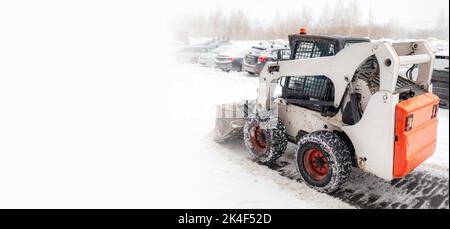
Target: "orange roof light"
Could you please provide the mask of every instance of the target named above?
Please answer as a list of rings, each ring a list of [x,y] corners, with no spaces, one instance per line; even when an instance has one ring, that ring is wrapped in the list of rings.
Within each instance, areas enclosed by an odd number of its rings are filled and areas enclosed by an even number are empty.
[[[302,34],[306,34],[307,32],[305,27],[301,27],[299,30],[299,33]]]

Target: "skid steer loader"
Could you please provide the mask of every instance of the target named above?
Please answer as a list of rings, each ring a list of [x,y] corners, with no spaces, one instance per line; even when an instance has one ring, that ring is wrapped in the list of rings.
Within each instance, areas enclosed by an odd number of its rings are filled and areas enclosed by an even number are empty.
[[[427,43],[422,41],[394,43],[380,42],[371,42],[367,39],[299,34],[289,35],[291,54],[291,60],[267,63],[260,74],[258,96],[256,100],[218,106],[215,133],[215,140],[219,142],[229,138],[243,135],[244,142],[255,161],[265,164],[271,163],[282,155],[287,147],[288,141],[297,144],[295,162],[299,173],[307,185],[321,192],[329,193],[335,190],[347,180],[353,167],[358,167],[386,180],[391,180],[403,177],[419,165],[434,152],[436,143],[437,117],[439,98],[431,93],[432,87],[430,80],[433,68],[434,56]],[[405,65],[417,65],[418,75],[412,80],[398,76],[399,67]],[[273,95],[281,87],[281,95]]]

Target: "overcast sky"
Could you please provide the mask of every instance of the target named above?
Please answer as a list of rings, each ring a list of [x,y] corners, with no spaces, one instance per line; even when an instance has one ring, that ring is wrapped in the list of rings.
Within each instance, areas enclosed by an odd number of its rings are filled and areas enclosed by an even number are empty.
[[[302,7],[306,7],[313,12],[320,13],[325,4],[334,4],[340,0],[246,0],[191,0],[187,1],[179,0],[171,0],[170,7],[172,12],[179,15],[184,13],[195,14],[202,14],[206,15],[219,8],[223,9],[226,12],[239,9],[245,12],[252,18],[257,18],[261,20],[272,19],[277,12],[281,14],[293,10],[297,10]],[[395,20],[402,25],[419,25],[436,24],[437,18],[439,14],[443,9],[448,16],[449,3],[448,0],[359,0],[362,21],[367,24],[369,8],[372,8],[374,23],[383,23]],[[347,2],[350,0],[341,0],[343,2]]]

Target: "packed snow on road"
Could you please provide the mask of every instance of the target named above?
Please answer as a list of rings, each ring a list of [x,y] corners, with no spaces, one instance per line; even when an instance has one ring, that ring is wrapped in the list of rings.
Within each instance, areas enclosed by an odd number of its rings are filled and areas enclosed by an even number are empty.
[[[346,184],[337,191],[330,195],[316,192],[302,183],[293,163],[294,155],[294,148],[291,144],[284,156],[271,166],[260,165],[252,160],[241,140],[220,144],[213,142],[213,133],[216,105],[230,102],[257,98],[258,77],[242,72],[224,72],[217,69],[202,67],[196,64],[180,64],[171,69],[170,89],[167,98],[170,102],[169,111],[172,129],[189,130],[189,133],[181,132],[171,153],[176,153],[178,159],[175,166],[179,172],[179,181],[183,183],[184,192],[191,198],[186,199],[186,207],[213,208],[367,208],[448,208],[449,139],[449,111],[444,109],[439,110],[438,142],[435,154],[408,176],[400,180],[389,182],[355,169]]]

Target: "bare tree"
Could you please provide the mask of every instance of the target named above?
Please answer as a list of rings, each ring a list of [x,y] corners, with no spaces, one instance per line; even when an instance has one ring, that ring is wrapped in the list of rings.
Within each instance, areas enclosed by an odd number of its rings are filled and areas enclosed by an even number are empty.
[[[360,12],[359,6],[359,2],[357,0],[354,0],[350,1],[346,11],[347,12],[347,16],[346,21],[348,24],[348,31],[347,35],[352,36],[356,35],[355,34],[355,28],[359,22]]]
[[[367,37],[371,37],[372,26],[373,20],[373,9],[372,0],[370,0],[369,5],[369,13],[368,18],[367,33]]]
[[[212,36],[219,37],[225,36],[226,32],[223,31],[223,27],[227,24],[227,20],[220,9],[218,9],[213,12],[213,13],[209,15],[208,20],[209,24],[208,25],[208,30],[210,31],[210,35]]]
[[[276,13],[272,19],[271,23],[263,22],[259,18],[251,19],[241,10],[236,10],[225,15],[221,9],[217,9],[206,16],[196,14],[186,15],[181,15],[172,26],[174,31],[188,31],[191,36],[204,36],[237,39],[250,39],[257,40],[281,38],[286,38],[288,34],[297,33],[300,27],[307,27],[310,32],[316,34],[339,35],[344,35],[362,37],[369,37],[373,39],[384,38],[422,38],[433,37],[448,39],[449,35],[449,27],[448,10],[444,9],[438,14],[435,26],[412,29],[408,27],[401,27],[398,20],[391,20],[383,24],[375,24],[373,18],[376,18],[376,14],[372,10],[370,5],[368,22],[363,24],[361,20],[361,14],[359,2],[356,0],[345,1],[339,0],[332,4],[327,1],[323,7],[322,12],[318,15],[314,15],[313,11],[298,3],[295,8],[283,13]]]
[[[331,28],[330,32],[334,34],[342,34],[346,26],[347,22],[346,23],[347,18],[345,14],[346,10],[346,8],[342,1],[343,0],[339,0],[334,6],[334,10],[332,14],[332,23],[330,24]]]
[[[436,37],[440,38],[444,38],[448,39],[449,37],[449,14],[448,9],[441,9],[436,21],[436,28],[435,28],[437,35],[436,33]]]
[[[316,25],[317,32],[320,34],[329,34],[332,22],[332,15],[329,1],[326,1],[323,8],[322,12],[320,15]]]
[[[288,34],[293,33],[298,33],[299,28],[302,27],[306,27],[312,29],[314,26],[314,19],[311,12],[308,8],[304,7],[299,7],[302,9],[299,11],[291,11],[286,18],[287,28],[287,32]]]

